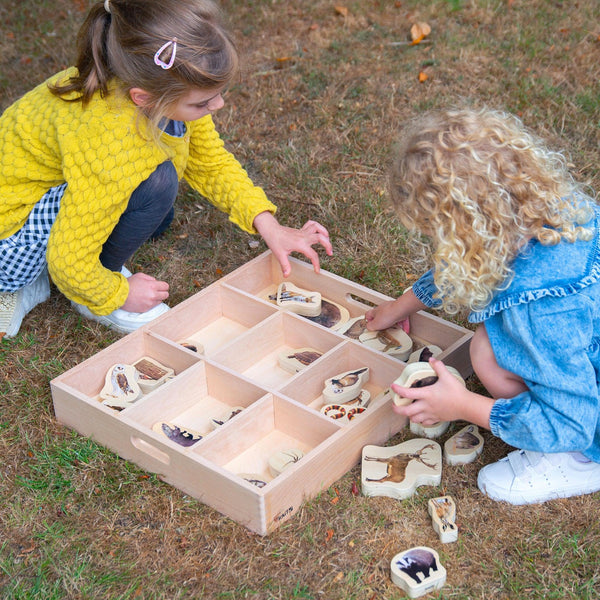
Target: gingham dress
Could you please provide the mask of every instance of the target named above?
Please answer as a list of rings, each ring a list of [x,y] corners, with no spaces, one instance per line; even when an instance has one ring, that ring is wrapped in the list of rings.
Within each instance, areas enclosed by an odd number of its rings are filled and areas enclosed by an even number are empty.
[[[59,211],[61,199],[68,184],[64,183],[49,190],[34,207],[22,228],[9,237],[0,241],[0,291],[7,292],[15,291],[34,281],[46,264],[46,250],[51,229]]]

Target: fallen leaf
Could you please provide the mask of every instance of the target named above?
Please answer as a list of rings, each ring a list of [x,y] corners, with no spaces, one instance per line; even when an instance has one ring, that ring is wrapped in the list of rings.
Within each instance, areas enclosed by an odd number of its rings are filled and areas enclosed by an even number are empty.
[[[418,44],[426,37],[431,33],[431,27],[427,23],[423,22],[418,22],[412,25],[410,32],[413,45],[414,44]]]
[[[342,580],[344,576],[344,573],[342,572],[338,572],[333,581],[336,583]]]
[[[349,12],[347,7],[339,5],[335,5],[334,8],[337,13],[345,17],[347,17]]]
[[[216,275],[221,276],[223,275],[223,273],[222,269],[218,268],[215,271]]]
[[[339,496],[335,496],[335,497],[331,499],[330,503],[334,505],[339,502]]]
[[[286,62],[292,60],[292,57],[288,56],[285,56],[281,57],[276,57],[276,61],[280,63]]]
[[[202,284],[201,282],[197,280],[193,280],[193,285],[197,288],[202,288]]]
[[[328,529],[326,533],[326,537],[325,541],[326,543],[330,541],[332,538],[334,534],[334,530],[332,529]]]
[[[425,82],[428,78],[428,76],[424,71],[420,71],[418,77],[419,82],[421,83]]]
[[[354,496],[358,496],[359,494],[359,489],[357,484],[356,481],[353,481],[352,486],[352,490],[351,488],[352,493]]]

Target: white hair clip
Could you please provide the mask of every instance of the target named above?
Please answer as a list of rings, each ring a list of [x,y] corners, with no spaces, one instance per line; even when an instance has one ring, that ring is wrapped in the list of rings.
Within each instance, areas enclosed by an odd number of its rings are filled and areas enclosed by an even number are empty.
[[[173,65],[175,60],[177,48],[177,38],[173,38],[173,39],[167,42],[162,46],[159,49],[154,56],[154,63],[164,69],[170,69]],[[172,47],[171,55],[168,63],[164,62],[160,57],[171,45]]]

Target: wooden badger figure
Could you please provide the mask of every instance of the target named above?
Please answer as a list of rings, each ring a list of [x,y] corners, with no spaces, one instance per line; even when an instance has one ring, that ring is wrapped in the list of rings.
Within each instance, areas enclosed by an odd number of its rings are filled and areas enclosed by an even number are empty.
[[[428,578],[430,573],[438,570],[438,566],[434,554],[422,548],[415,548],[405,553],[396,563],[396,566],[402,571],[408,575],[418,583],[422,582],[418,575],[419,573],[423,574],[424,578]]]

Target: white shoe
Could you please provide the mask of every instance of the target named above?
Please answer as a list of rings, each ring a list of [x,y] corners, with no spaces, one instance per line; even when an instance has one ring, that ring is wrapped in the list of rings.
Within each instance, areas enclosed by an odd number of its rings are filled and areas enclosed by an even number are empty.
[[[85,317],[103,324],[116,331],[122,333],[129,333],[148,323],[168,311],[169,307],[165,303],[161,303],[148,311],[141,313],[129,312],[121,309],[117,309],[108,315],[97,315],[91,312],[88,307],[72,302],[77,311]],[[124,265],[120,272],[127,278],[133,275]]]
[[[600,490],[600,464],[591,461],[579,462],[572,453],[543,453],[524,450],[515,450],[506,457],[481,469],[478,476],[478,486],[480,490],[494,500],[501,500],[516,505],[545,502],[552,499],[568,497],[591,493]]]
[[[0,340],[4,333],[7,338],[11,338],[17,335],[23,319],[34,307],[48,299],[50,295],[50,288],[48,274],[45,267],[33,282],[14,292],[0,292]]]

